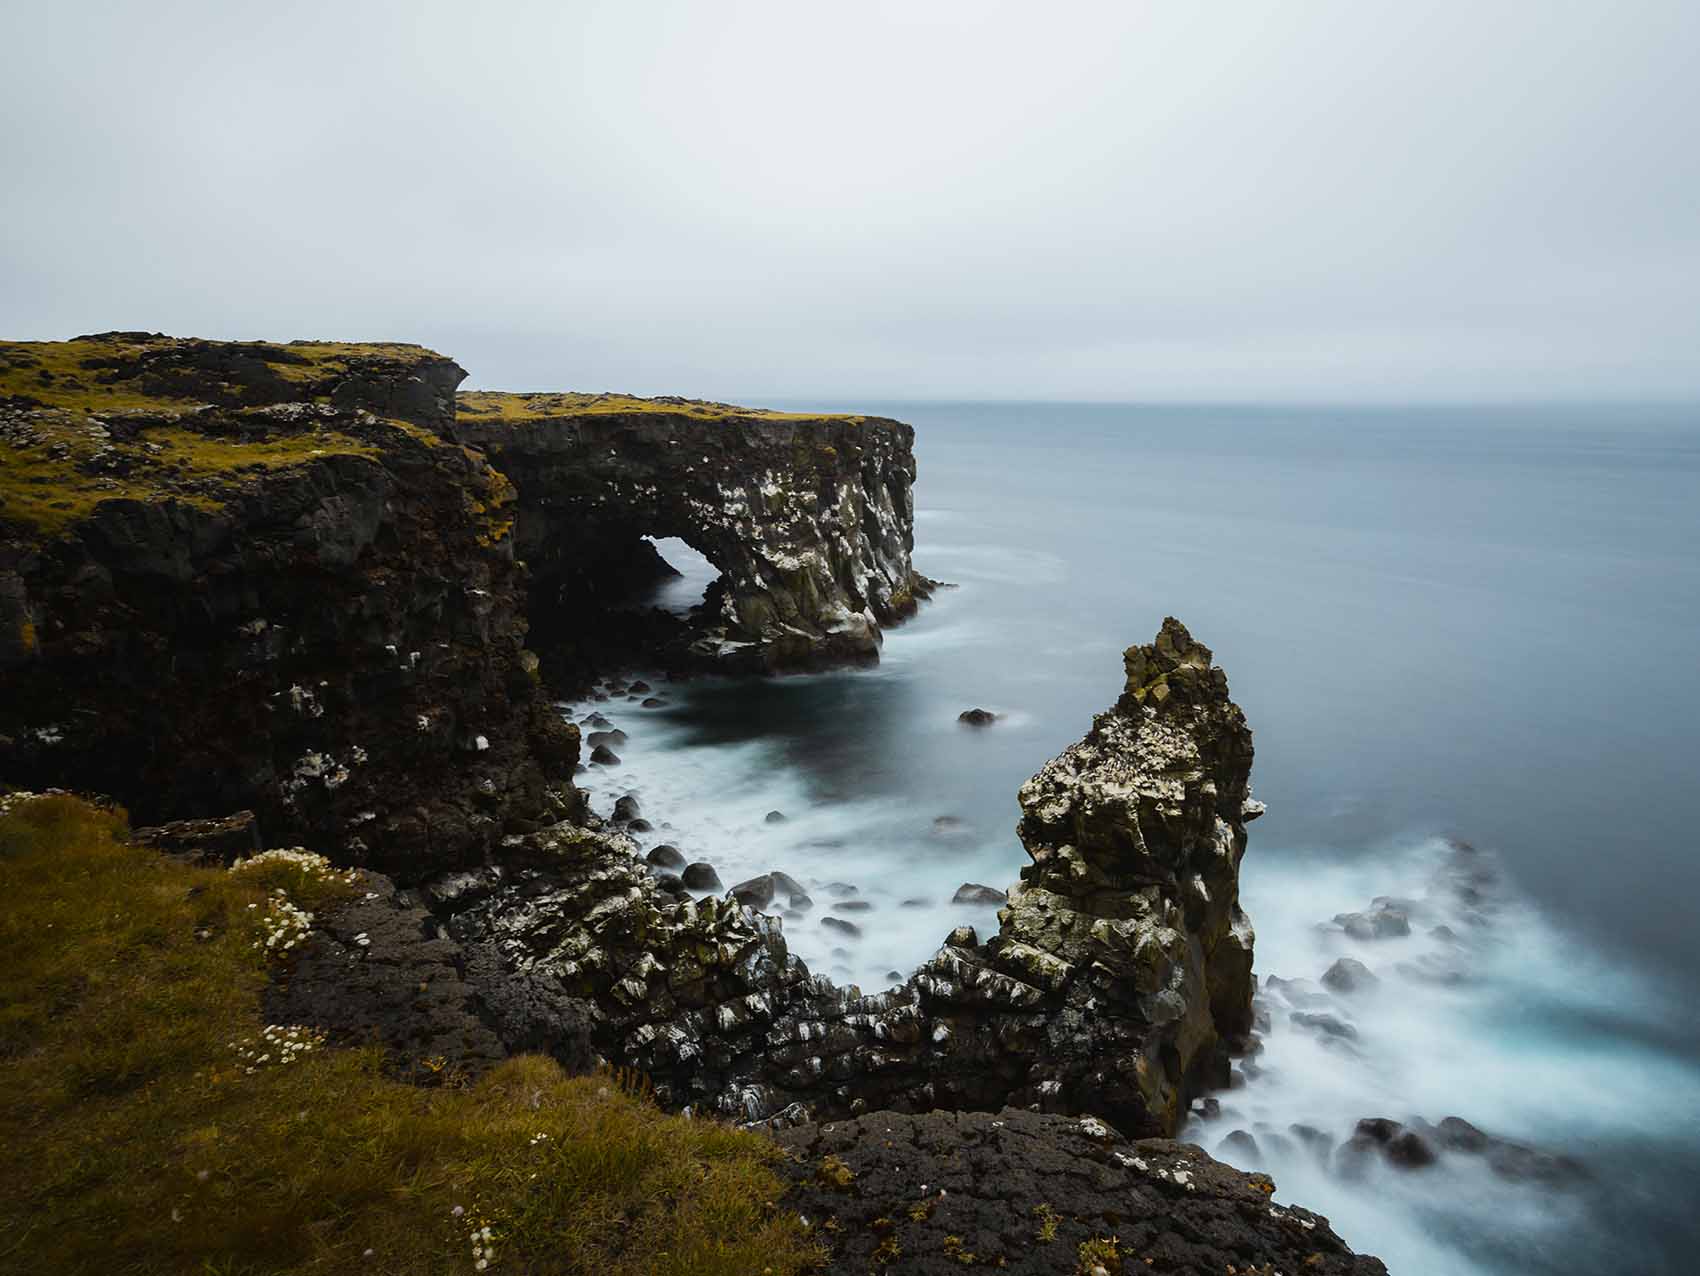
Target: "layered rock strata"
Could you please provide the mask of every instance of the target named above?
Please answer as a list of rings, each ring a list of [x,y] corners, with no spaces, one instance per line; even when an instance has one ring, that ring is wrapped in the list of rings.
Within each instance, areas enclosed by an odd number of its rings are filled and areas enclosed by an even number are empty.
[[[1207,650],[1171,619],[1153,644],[1128,650],[1124,694],[1087,735],[1023,786],[1020,835],[1031,857],[988,942],[962,927],[903,986],[870,997],[814,977],[786,949],[782,921],[729,898],[694,901],[655,879],[623,835],[568,825],[505,840],[501,865],[432,882],[425,894],[473,963],[509,986],[533,987],[544,1017],[586,1015],[597,1055],[648,1073],[664,1101],[777,1124],[876,1109],[994,1109],[1010,1104],[1052,1112],[1093,1113],[1138,1136],[1174,1134],[1192,1092],[1226,1080],[1228,1044],[1250,1028],[1252,932],[1237,904],[1237,869],[1245,844],[1244,821],[1260,809],[1249,799],[1250,734]]]
[[[570,647],[586,610],[606,604],[626,581],[642,578],[644,537],[681,537],[711,561],[722,574],[710,598],[663,655],[676,663],[734,671],[771,671],[877,660],[882,628],[907,617],[932,585],[911,567],[914,465],[912,427],[885,418],[764,412],[690,400],[578,395],[461,394],[459,436],[483,449],[519,489],[516,537],[531,574],[534,621]]]

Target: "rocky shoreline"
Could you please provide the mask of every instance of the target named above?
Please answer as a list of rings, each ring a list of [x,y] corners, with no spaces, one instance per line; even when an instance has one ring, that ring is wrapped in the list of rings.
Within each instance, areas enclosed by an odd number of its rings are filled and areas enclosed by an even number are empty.
[[[1258,805],[1250,796],[1251,734],[1208,650],[1171,618],[1152,643],[1127,649],[1121,698],[1021,789],[1020,838],[1030,857],[987,939],[963,926],[899,986],[873,995],[817,977],[787,949],[784,912],[804,889],[790,878],[698,887],[591,812],[572,778],[581,756],[616,761],[617,726],[563,721],[552,699],[605,659],[610,637],[594,633],[612,590],[652,572],[645,537],[679,535],[702,548],[724,575],[696,614],[615,633],[664,667],[768,672],[876,659],[881,629],[910,613],[932,585],[911,566],[913,461],[910,427],[877,418],[796,417],[691,401],[453,394],[461,369],[418,348],[227,344],[118,333],[54,345],[0,344],[0,680],[0,780],[111,794],[152,826],[136,836],[175,857],[226,862],[246,849],[303,843],[360,873],[360,896],[320,916],[266,994],[268,1013],[350,1044],[381,1042],[398,1071],[475,1072],[517,1052],[546,1052],[572,1071],[603,1063],[645,1074],[661,1104],[779,1132],[801,1151],[825,1147],[871,1185],[879,1154],[869,1121],[903,1121],[945,1161],[972,1143],[994,1180],[1024,1170],[1059,1228],[1109,1232],[1176,1271],[1205,1270],[1230,1251],[1247,1263],[1330,1261],[1318,1270],[1369,1271],[1316,1218],[1267,1206],[1269,1187],[1190,1149],[1139,1141],[1174,1136],[1194,1098],[1229,1081],[1230,1055],[1253,1044],[1252,930],[1238,903],[1238,868]],[[838,1262],[894,1261],[903,1238],[856,1213],[886,1202],[850,1190]],[[1020,1222],[1000,1233],[944,1233],[937,1263],[995,1254],[1018,1263]],[[1085,1182],[1128,1201],[1126,1213],[1075,1205]],[[1000,1198],[988,1189],[976,1210],[985,1227]],[[930,1252],[930,1214],[910,1244]]]

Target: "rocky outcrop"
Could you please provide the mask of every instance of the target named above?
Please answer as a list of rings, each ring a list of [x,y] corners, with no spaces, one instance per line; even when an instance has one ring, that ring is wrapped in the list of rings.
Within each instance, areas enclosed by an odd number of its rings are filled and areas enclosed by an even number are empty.
[[[883,627],[905,618],[932,586],[911,567],[914,463],[912,427],[884,418],[775,413],[679,399],[636,399],[612,396],[469,393],[460,396],[459,434],[486,452],[519,488],[516,538],[531,575],[533,620],[569,651],[585,637],[574,628],[581,615],[655,575],[641,548],[644,537],[682,537],[722,572],[712,596],[688,627],[668,635],[662,658],[675,664],[757,672],[875,661]]]
[[[1008,1109],[994,1113],[870,1114],[854,1120],[794,1128],[777,1136],[792,1158],[783,1166],[794,1185],[785,1202],[800,1211],[831,1256],[825,1271],[845,1274],[884,1270],[935,1276],[981,1267],[1017,1274],[1168,1272],[1215,1276],[1234,1271],[1386,1276],[1379,1260],[1353,1254],[1322,1217],[1300,1208],[1272,1203],[1273,1181],[1219,1164],[1194,1146],[1163,1140],[1129,1141],[1103,1122]]]
[[[965,926],[900,987],[870,997],[814,977],[786,948],[782,921],[730,898],[693,901],[664,890],[624,836],[566,825],[504,840],[501,865],[431,895],[457,942],[495,958],[507,983],[541,982],[590,1008],[596,1053],[649,1074],[663,1100],[761,1121],[843,1116],[866,1110],[997,1109],[1009,1103],[1042,1111],[1096,1114],[1137,1135],[1173,1135],[1195,1090],[1226,1081],[1228,1045],[1250,1027],[1252,933],[1237,903],[1237,869],[1245,844],[1244,821],[1260,809],[1249,800],[1250,734],[1208,652],[1171,619],[1152,645],[1129,649],[1125,693],[1087,735],[1023,786],[1020,836],[1033,858],[1000,914],[1000,932],[984,944]]]
[[[309,844],[346,863],[373,864],[407,876],[480,859],[506,833],[550,825],[572,811],[571,794],[548,784],[572,774],[577,731],[554,714],[536,682],[537,660],[525,648],[524,596],[510,538],[513,486],[478,453],[453,442],[453,388],[464,373],[448,359],[415,347],[231,344],[109,333],[72,342],[0,344],[0,775],[25,786],[65,785],[114,795],[143,823],[254,810],[265,842]]]

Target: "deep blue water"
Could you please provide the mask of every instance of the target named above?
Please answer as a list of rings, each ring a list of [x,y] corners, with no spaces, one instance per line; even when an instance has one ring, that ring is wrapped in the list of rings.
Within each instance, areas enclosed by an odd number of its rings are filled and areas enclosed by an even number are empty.
[[[724,864],[726,881],[767,867],[858,882],[881,905],[861,946],[844,948],[799,924],[793,946],[822,971],[870,984],[927,956],[956,915],[944,901],[963,879],[1005,885],[1025,857],[1013,835],[1017,787],[1119,693],[1120,651],[1175,614],[1214,650],[1256,734],[1255,787],[1270,813],[1254,826],[1242,880],[1262,974],[1315,977],[1339,952],[1357,954],[1387,977],[1377,1005],[1352,1008],[1363,1040],[1350,1058],[1277,1026],[1260,1077],[1222,1098],[1229,1117],[1189,1131],[1209,1148],[1230,1128],[1303,1120],[1345,1135],[1359,1115],[1462,1115],[1483,1128],[1580,1156],[1596,1175],[1584,1194],[1504,1184],[1461,1164],[1354,1185],[1268,1150],[1259,1156],[1288,1198],[1314,1206],[1398,1272],[1686,1271],[1697,1240],[1692,1204],[1700,1177],[1700,975],[1694,918],[1700,875],[1693,825],[1700,769],[1700,411],[1692,407],[1259,408],[861,402],[850,407],[905,419],[917,428],[916,567],[957,584],[889,638],[878,670],[756,683],[703,681],[678,690],[669,709],[635,720],[623,775],[589,778],[599,806],[635,787],[667,839]],[[1392,968],[1416,948],[1364,949],[1314,926],[1377,895],[1417,892],[1446,835],[1466,838],[1497,856],[1510,880],[1468,986],[1437,989],[1400,980]],[[957,728],[955,714],[977,704],[1008,715],[985,733]],[[697,596],[712,568],[688,566],[673,599]],[[948,837],[932,828],[939,815],[963,821]],[[760,819],[773,806],[793,817],[777,827]]]

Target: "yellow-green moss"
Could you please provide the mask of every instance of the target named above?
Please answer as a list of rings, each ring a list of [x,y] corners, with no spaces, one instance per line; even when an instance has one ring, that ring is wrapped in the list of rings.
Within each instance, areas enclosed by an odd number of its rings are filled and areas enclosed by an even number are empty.
[[[779,421],[813,421],[830,420],[861,424],[866,418],[858,415],[787,412],[666,396],[653,398],[604,393],[598,394],[574,392],[544,393],[516,393],[493,391],[461,391],[457,396],[457,416],[468,423],[497,421],[521,422],[584,416],[639,414],[670,415],[708,421],[747,419]]]
[[[664,1116],[627,1077],[567,1077],[549,1059],[514,1058],[474,1085],[413,1086],[385,1075],[378,1051],[323,1048],[249,1072],[237,1046],[260,1035],[265,959],[252,945],[271,890],[283,887],[305,906],[324,909],[347,884],[306,881],[297,867],[274,863],[238,873],[182,867],[124,841],[124,816],[64,797],[17,800],[0,821],[0,1133],[7,1149],[0,1203],[0,1267],[52,1273],[296,1272],[420,1275],[472,1270],[471,1225],[489,1225],[496,1256],[489,1273],[599,1272],[600,1276],[733,1276],[800,1273],[819,1257],[797,1217],[773,1207],[783,1189],[772,1142],[710,1121]]]

